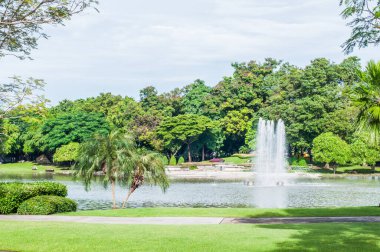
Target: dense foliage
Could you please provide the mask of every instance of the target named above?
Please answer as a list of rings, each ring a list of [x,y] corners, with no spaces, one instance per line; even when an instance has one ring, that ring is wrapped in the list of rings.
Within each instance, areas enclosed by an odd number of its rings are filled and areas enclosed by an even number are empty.
[[[225,77],[213,87],[207,86],[201,79],[183,88],[160,94],[152,85],[141,90],[139,102],[131,98],[107,93],[94,97],[72,101],[64,100],[54,107],[48,107],[43,103],[14,108],[7,112],[8,118],[2,121],[2,157],[7,160],[32,159],[44,153],[51,159],[56,152],[55,162],[72,161],[76,150],[68,148],[82,143],[96,135],[106,135],[112,130],[124,130],[133,136],[133,141],[137,149],[143,148],[159,152],[165,155],[170,165],[178,162],[180,157],[184,157],[185,161],[197,161],[231,155],[235,153],[246,153],[255,148],[256,128],[259,117],[275,120],[282,118],[286,125],[287,135],[290,154],[298,159],[307,156],[313,158],[313,140],[323,133],[330,132],[338,136],[349,144],[354,142],[358,115],[367,117],[362,120],[367,126],[368,108],[377,96],[377,63],[370,63],[365,71],[361,71],[361,66],[358,58],[350,57],[337,64],[323,58],[315,59],[308,65],[302,68],[272,59],[266,59],[263,63],[253,62],[232,64],[234,71],[232,75]]]
[[[51,195],[64,197],[67,196],[67,190],[66,186],[58,183],[50,182],[38,182],[34,183],[0,183],[0,214],[5,214],[16,213],[17,209],[21,203],[28,199],[36,196],[45,195]]]
[[[347,25],[352,28],[351,36],[343,45],[344,50],[347,54],[353,51],[355,47],[362,48],[366,47],[371,44],[376,45],[380,44],[380,0],[341,0],[340,4],[344,6],[345,8],[341,14],[343,18],[349,21]]]
[[[56,196],[36,196],[25,201],[17,208],[17,213],[21,215],[48,215],[58,213],[67,212],[71,212],[76,211],[77,207],[77,203],[70,199],[64,197]]]
[[[350,161],[351,154],[351,150],[349,145],[343,140],[338,136],[330,132],[322,134],[314,139],[313,144],[313,152],[315,161],[321,162],[325,163],[328,169],[331,163],[340,165],[344,165]]]

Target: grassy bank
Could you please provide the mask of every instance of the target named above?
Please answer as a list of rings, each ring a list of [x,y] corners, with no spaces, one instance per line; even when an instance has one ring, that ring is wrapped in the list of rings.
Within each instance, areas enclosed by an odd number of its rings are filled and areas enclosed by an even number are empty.
[[[1,164],[0,167],[0,174],[14,175],[41,174],[46,173],[45,170],[48,169],[53,169],[57,172],[61,171],[63,169],[61,168],[56,166],[52,166],[52,165],[48,166],[38,165],[31,162],[25,162],[23,163],[17,163]],[[32,166],[33,167],[37,167],[37,170],[32,170]]]
[[[380,224],[369,223],[365,224],[356,223],[344,224],[308,224],[286,225],[224,225],[178,226],[148,225],[105,225],[93,224],[59,223],[13,222],[0,222],[0,250],[23,251],[144,251],[259,251],[380,251],[380,241],[377,236],[380,229]]]
[[[270,217],[307,217],[314,216],[312,217],[355,216],[380,216],[380,207],[347,207],[345,208],[305,208],[283,209],[266,209],[244,208],[135,208],[127,209],[80,211],[62,214],[64,215],[81,216],[94,216],[117,217],[242,217],[247,218]]]

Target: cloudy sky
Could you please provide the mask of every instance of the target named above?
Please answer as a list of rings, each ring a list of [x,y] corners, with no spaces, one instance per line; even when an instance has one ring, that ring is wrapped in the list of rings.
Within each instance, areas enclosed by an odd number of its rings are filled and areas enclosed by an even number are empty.
[[[47,82],[46,95],[54,103],[65,98],[73,99],[94,96],[102,92],[110,92],[137,98],[141,88],[153,84],[161,92],[184,86],[199,78],[205,80],[208,85],[214,85],[225,76],[232,74],[231,63],[253,60],[261,61],[267,57],[285,60],[302,67],[317,57],[326,57],[338,63],[345,57],[340,47],[351,31],[338,14],[342,11],[337,0],[194,0],[190,1],[176,0],[143,0],[139,1],[125,0],[100,0],[99,13],[90,11],[75,17],[63,27],[50,27],[46,29],[50,36],[49,40],[40,41],[39,49],[32,53],[33,61],[21,61],[8,57],[0,61],[1,77],[17,75],[28,77],[42,78]],[[364,62],[374,57],[378,51],[372,47],[354,53]]]

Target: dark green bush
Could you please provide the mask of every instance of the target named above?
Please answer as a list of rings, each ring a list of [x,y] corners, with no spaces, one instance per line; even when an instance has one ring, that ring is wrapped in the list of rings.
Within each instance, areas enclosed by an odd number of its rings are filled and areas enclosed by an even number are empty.
[[[17,213],[21,215],[47,215],[56,213],[76,211],[77,206],[76,202],[70,199],[64,197],[56,196],[37,196],[24,201],[18,208]]]
[[[67,196],[67,190],[66,186],[58,183],[50,182],[23,183],[22,183],[17,182],[13,183],[0,183],[0,214],[5,214],[16,213],[18,206],[24,201],[30,198],[41,195],[51,195],[60,196],[64,197]]]

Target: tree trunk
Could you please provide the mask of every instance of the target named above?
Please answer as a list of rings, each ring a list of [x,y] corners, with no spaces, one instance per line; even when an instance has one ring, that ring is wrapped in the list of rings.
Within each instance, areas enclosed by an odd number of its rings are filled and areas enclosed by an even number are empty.
[[[113,180],[111,181],[112,191],[112,195],[113,205],[113,209],[116,209],[116,205],[115,192],[115,181]]]
[[[191,147],[189,142],[188,144],[188,162],[192,162],[191,155],[191,148],[190,150]]]
[[[205,147],[203,144],[202,149],[202,161],[206,160],[205,159]]]
[[[127,195],[126,198],[123,203],[122,208],[125,208],[126,203],[133,192],[134,191],[131,187],[130,190],[129,190]]]
[[[334,176],[336,173],[336,166],[333,166]]]
[[[311,149],[308,149],[308,151],[310,163],[313,163],[313,158]]]
[[[376,166],[374,165],[372,165],[371,168],[372,173],[375,173],[376,169],[375,171]]]

